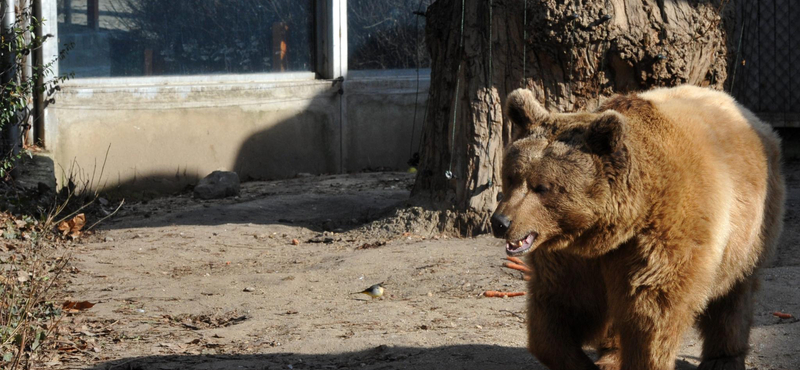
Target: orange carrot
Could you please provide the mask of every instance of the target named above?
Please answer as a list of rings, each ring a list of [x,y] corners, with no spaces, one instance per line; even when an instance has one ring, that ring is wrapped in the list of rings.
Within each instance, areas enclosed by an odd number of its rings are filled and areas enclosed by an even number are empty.
[[[496,298],[511,297],[522,296],[526,294],[525,292],[507,292],[493,291],[489,290],[491,291],[486,291],[482,294],[486,297],[498,297]]]
[[[777,312],[773,312],[773,315],[781,319],[789,319],[793,318],[793,315],[787,313]]]
[[[511,262],[504,262],[503,265],[505,267],[516,270],[521,271],[527,274],[531,273],[531,271],[527,266],[518,264]]]
[[[516,257],[508,256],[507,255],[506,259],[512,262],[522,265],[526,265],[522,260]]]

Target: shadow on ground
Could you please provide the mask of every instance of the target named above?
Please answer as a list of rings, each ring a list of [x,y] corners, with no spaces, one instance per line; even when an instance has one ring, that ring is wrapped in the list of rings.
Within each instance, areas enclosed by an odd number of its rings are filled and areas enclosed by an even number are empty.
[[[258,225],[281,224],[306,227],[315,231],[347,230],[375,219],[408,199],[413,178],[411,174],[391,172],[323,176],[307,176],[298,178],[265,182],[251,182],[242,184],[240,197],[206,201],[193,198],[190,192],[171,197],[165,197],[130,202],[121,210],[121,214],[100,227],[106,229],[158,227],[176,225],[198,225],[207,226],[229,224],[254,224]]]
[[[96,370],[202,369],[207,370],[238,369],[376,369],[390,370],[395,369],[407,369],[428,370],[451,369],[476,370],[480,369],[509,370],[514,369],[547,370],[523,348],[519,348],[485,345],[455,345],[446,347],[423,348],[379,346],[368,350],[335,354],[306,354],[284,353],[252,355],[204,355],[184,356],[172,355],[131,358],[104,363],[92,368]],[[676,364],[676,370],[693,370],[694,366],[680,359]]]

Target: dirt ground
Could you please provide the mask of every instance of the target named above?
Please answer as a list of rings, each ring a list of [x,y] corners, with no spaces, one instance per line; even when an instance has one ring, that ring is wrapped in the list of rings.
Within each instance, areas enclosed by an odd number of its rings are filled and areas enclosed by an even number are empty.
[[[393,234],[398,225],[379,221],[359,226],[407,198],[413,177],[403,173],[371,173],[365,174],[298,178],[285,181],[243,183],[240,198],[211,201],[195,200],[188,194],[128,204],[98,232],[77,247],[65,299],[94,302],[96,306],[65,318],[59,353],[47,366],[62,369],[506,369],[544,369],[525,349],[524,298],[484,298],[479,294],[485,290],[524,291],[521,273],[500,267],[505,254],[501,243],[487,236],[470,239],[445,238],[432,234],[410,218],[404,235]],[[748,369],[800,369],[800,325],[796,319],[779,319],[771,314],[778,311],[800,315],[800,229],[797,224],[800,195],[800,165],[792,165],[788,175],[791,190],[784,239],[773,266],[763,271],[764,283],[757,303]],[[678,369],[695,369],[701,344],[693,332],[685,338],[677,364]],[[373,300],[356,292],[385,281],[386,296]]]

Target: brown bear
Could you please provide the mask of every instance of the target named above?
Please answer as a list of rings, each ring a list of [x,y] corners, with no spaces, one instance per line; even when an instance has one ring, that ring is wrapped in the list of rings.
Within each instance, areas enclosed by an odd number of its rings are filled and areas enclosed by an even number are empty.
[[[507,113],[518,133],[506,150],[502,167],[503,198],[492,217],[493,233],[506,241],[508,255],[525,255],[532,269],[527,310],[529,349],[549,369],[673,369],[682,334],[696,322],[704,340],[700,369],[744,369],[758,271],[774,248],[781,232],[785,188],[781,170],[780,139],[771,128],[724,93],[688,85],[611,98],[593,112],[568,114],[550,113],[540,106],[530,91],[519,89],[507,96]],[[585,345],[595,345],[600,356],[595,364],[581,348]]]

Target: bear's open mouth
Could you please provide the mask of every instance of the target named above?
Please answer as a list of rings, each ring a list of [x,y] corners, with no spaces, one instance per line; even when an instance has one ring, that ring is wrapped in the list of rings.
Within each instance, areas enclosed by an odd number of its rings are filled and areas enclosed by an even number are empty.
[[[538,235],[536,232],[532,232],[525,237],[515,242],[506,242],[506,249],[507,255],[512,256],[517,256],[528,252],[531,248]]]

